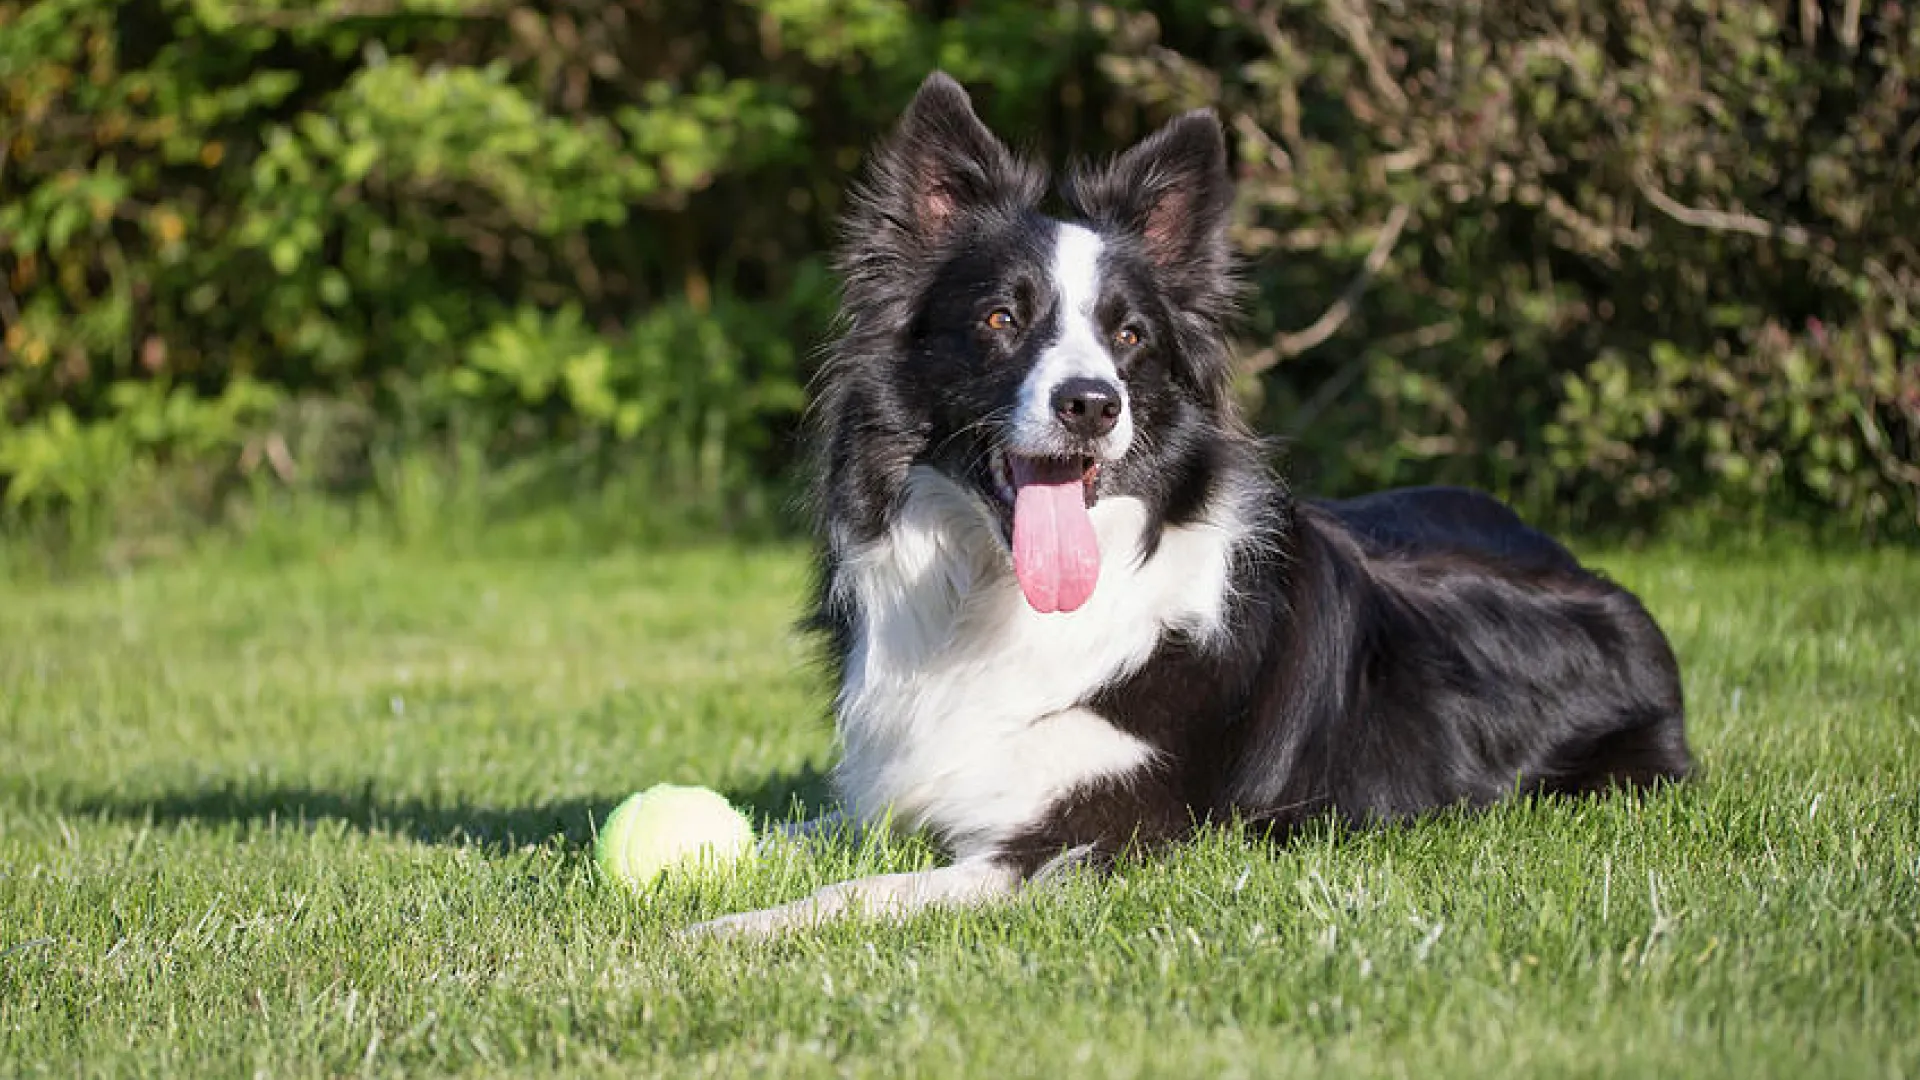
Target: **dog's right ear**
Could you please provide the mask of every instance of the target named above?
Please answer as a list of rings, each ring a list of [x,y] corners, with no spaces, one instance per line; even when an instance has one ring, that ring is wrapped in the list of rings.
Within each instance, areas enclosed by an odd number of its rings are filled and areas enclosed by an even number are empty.
[[[1066,194],[1069,205],[1090,220],[1137,237],[1146,256],[1161,273],[1163,284],[1189,303],[1218,304],[1230,261],[1226,230],[1233,200],[1233,184],[1221,124],[1210,110],[1197,110],[1181,115],[1105,165],[1083,167],[1069,177]]]
[[[1045,177],[1037,168],[1016,158],[980,121],[965,90],[948,75],[937,71],[926,78],[892,134],[873,156],[862,191],[849,218],[849,239],[855,244],[909,244],[924,252],[942,245],[968,210],[1003,204],[1030,206],[1038,202],[1045,189]]]

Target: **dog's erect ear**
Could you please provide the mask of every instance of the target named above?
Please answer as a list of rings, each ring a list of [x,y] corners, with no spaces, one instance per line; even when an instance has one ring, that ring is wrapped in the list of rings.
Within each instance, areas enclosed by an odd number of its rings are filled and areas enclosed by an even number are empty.
[[[1044,191],[1044,176],[1032,166],[1017,160],[977,117],[965,90],[947,74],[934,72],[923,83],[893,133],[874,156],[863,195],[849,223],[853,239],[882,240],[909,239],[928,249],[948,238],[961,215],[969,209],[1001,203],[1033,205]]]
[[[1078,170],[1069,179],[1065,196],[1074,209],[1093,222],[1138,236],[1149,259],[1170,278],[1202,283],[1224,274],[1228,260],[1224,231],[1234,194],[1220,122],[1210,110],[1196,110],[1179,116],[1129,150],[1104,165]]]

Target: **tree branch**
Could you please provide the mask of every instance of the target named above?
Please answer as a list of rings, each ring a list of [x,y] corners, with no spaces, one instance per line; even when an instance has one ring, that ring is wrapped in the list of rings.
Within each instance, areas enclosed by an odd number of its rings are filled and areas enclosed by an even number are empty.
[[[1860,39],[1859,34],[1861,7],[1861,0],[1847,0],[1837,35],[1843,46],[1851,53],[1857,53]]]
[[[322,27],[343,21],[374,21],[418,16],[468,21],[499,19],[509,11],[505,5],[485,5],[465,10],[433,10],[408,8],[405,4],[381,0],[349,0],[330,9],[314,10],[310,7],[287,10],[266,8],[241,10],[233,13],[233,25],[279,31],[289,31]]]
[[[1336,301],[1310,325],[1301,331],[1277,335],[1269,346],[1246,358],[1239,367],[1243,374],[1256,374],[1263,372],[1282,360],[1293,358],[1319,346],[1332,337],[1350,318],[1373,280],[1385,266],[1410,217],[1411,207],[1402,203],[1395,206],[1383,224],[1359,272]]]
[[[1811,231],[1798,225],[1780,225],[1750,214],[1703,209],[1688,206],[1676,200],[1657,187],[1646,173],[1642,171],[1636,178],[1636,185],[1646,199],[1673,220],[1690,227],[1719,232],[1731,232],[1767,239],[1775,239],[1797,246],[1819,249],[1820,245]]]
[[[1386,102],[1397,113],[1404,113],[1408,105],[1408,100],[1389,72],[1373,37],[1373,24],[1365,0],[1336,0],[1328,6],[1327,16],[1362,61],[1367,73],[1367,81],[1375,95]]]

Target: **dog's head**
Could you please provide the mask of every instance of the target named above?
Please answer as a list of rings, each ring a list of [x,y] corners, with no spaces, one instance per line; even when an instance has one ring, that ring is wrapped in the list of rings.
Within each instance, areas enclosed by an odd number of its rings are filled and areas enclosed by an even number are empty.
[[[978,119],[960,85],[937,73],[925,82],[891,137],[876,152],[849,214],[842,260],[847,340],[825,376],[833,413],[827,465],[886,458],[860,490],[829,493],[829,499],[882,507],[897,494],[884,489],[913,463],[931,466],[977,496],[999,523],[1027,598],[1038,611],[1074,610],[1091,594],[1100,562],[1088,510],[1104,497],[1131,496],[1147,503],[1157,522],[1167,519],[1202,431],[1228,422],[1228,367],[1221,324],[1230,306],[1231,278],[1223,230],[1232,195],[1221,130],[1211,112],[1186,113],[1109,163],[1075,170],[1062,187],[1068,220],[1046,216],[1037,208],[1048,187],[1044,170],[1013,155]]]

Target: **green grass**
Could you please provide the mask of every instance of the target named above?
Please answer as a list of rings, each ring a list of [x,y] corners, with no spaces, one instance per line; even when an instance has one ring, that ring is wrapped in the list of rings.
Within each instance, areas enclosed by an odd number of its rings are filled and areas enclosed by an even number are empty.
[[[818,799],[829,752],[824,689],[790,623],[804,588],[803,558],[790,548],[512,560],[353,547],[288,565],[204,554],[120,577],[0,586],[0,1075],[756,1074],[1060,1076],[1910,1076],[1920,1073],[1920,555],[1705,557],[1678,552],[1603,558],[1669,626],[1686,671],[1701,780],[1650,799],[1518,805],[1360,836],[1315,835],[1279,851],[1211,833],[1163,864],[1129,866],[1105,884],[1073,879],[985,913],[936,913],[894,929],[842,925],[767,945],[675,941],[670,931],[694,918],[790,898],[838,876],[923,865],[930,853],[914,843],[775,858],[730,881],[671,885],[641,904],[597,881],[587,851],[592,821],[630,791],[661,780],[708,783],[770,816]]]

